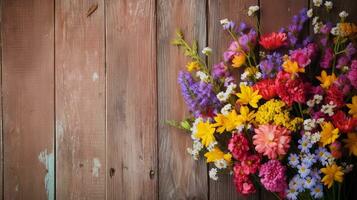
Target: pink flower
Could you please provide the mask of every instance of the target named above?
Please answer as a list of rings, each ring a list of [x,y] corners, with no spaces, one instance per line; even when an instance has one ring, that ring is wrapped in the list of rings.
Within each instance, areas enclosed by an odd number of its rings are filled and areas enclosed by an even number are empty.
[[[277,76],[276,80],[275,81],[275,85],[276,91],[278,95],[284,102],[290,106],[291,106],[293,102],[304,103],[306,99],[307,85],[306,83],[305,85],[301,79],[291,79],[291,75],[288,73],[281,71],[280,71]]]
[[[241,134],[234,134],[230,140],[228,147],[229,150],[232,154],[235,159],[240,160],[244,160],[248,154],[249,148],[248,140]]]
[[[351,68],[347,76],[348,76],[349,81],[350,79],[351,85],[355,88],[357,88],[357,60],[353,60],[351,66]]]
[[[325,103],[327,104],[331,102],[338,107],[340,107],[344,106],[344,96],[342,90],[340,90],[336,84],[335,84],[331,86],[327,91],[325,99]]]
[[[231,60],[236,53],[238,52],[239,44],[237,41],[233,41],[230,45],[228,49],[223,54],[224,61],[227,62],[231,61]]]
[[[247,175],[256,173],[256,172],[260,166],[260,162],[261,160],[259,156],[257,155],[249,155],[251,156],[247,156],[246,159],[242,160],[241,163],[242,169],[245,174],[247,174]]]
[[[259,173],[260,180],[263,185],[268,191],[281,193],[285,191],[287,187],[286,178],[286,168],[277,160],[269,160],[269,161],[261,166]]]
[[[326,69],[329,68],[333,59],[333,50],[331,48],[327,48],[324,53],[322,60],[321,59],[320,65],[321,67]]]
[[[289,145],[291,139],[290,135],[290,131],[284,127],[277,126],[273,125],[260,125],[259,127],[255,129],[255,133],[256,133],[253,137],[253,143],[255,146],[256,151],[265,155],[270,159],[275,159],[280,155],[285,155],[290,147],[290,143]]]

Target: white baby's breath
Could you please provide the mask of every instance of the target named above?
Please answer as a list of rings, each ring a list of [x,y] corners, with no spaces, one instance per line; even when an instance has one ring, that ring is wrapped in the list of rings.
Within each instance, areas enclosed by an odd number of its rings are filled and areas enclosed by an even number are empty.
[[[309,9],[307,12],[307,16],[310,18],[314,17],[313,16],[313,9]]]
[[[322,7],[321,6],[323,2],[323,0],[313,0],[313,2],[314,6],[318,7]]]
[[[248,16],[252,16],[259,10],[259,6],[255,5],[256,6],[250,6],[248,10]]]
[[[206,55],[210,55],[212,52],[212,48],[208,47],[206,47],[202,49],[202,53]]]
[[[342,19],[344,19],[348,17],[349,15],[350,14],[345,11],[343,11],[339,13],[339,17]]]
[[[333,8],[333,4],[332,1],[326,1],[324,4],[327,10],[331,10]]]
[[[216,180],[214,181],[218,180],[217,172],[217,168],[214,168],[210,169],[209,173],[209,177],[213,180]]]

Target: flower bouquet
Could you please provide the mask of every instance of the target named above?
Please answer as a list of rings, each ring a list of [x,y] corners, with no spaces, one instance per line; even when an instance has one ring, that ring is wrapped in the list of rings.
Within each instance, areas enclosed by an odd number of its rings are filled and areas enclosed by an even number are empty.
[[[289,26],[273,33],[260,34],[259,25],[255,28],[243,23],[239,25],[226,19],[220,21],[224,29],[232,38],[232,42],[224,53],[222,62],[211,66],[206,65],[205,56],[212,54],[212,48],[204,47],[200,55],[196,42],[188,43],[181,32],[177,32],[177,38],[173,39],[173,44],[182,48],[191,61],[187,64],[186,69],[179,73],[178,80],[185,101],[190,111],[190,116],[181,122],[170,122],[170,124],[186,130],[192,135],[193,147],[186,150],[195,159],[202,157],[210,164],[209,177],[216,181],[222,173],[232,174],[236,191],[246,196],[261,188],[273,193],[279,199],[347,199],[354,179],[357,150],[357,134],[356,130],[357,118],[357,61],[356,46],[357,26],[346,21],[348,14],[344,11],[339,14],[339,23],[324,22],[314,15],[317,9],[332,10],[332,2],[326,1],[323,6],[321,1],[314,0],[315,7],[309,10],[305,9],[295,16]],[[310,17],[314,33],[305,38],[301,34]],[[248,15],[254,17],[259,10],[259,6],[250,6]]]

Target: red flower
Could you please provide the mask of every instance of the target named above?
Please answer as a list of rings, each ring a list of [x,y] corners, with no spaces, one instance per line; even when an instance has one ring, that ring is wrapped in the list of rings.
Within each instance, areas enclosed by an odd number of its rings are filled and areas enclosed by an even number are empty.
[[[241,134],[234,134],[230,140],[228,147],[229,150],[232,154],[235,159],[240,160],[244,160],[248,154],[249,148],[249,144],[247,139]]]
[[[277,76],[277,77],[275,81],[275,87],[278,95],[287,105],[291,106],[293,102],[304,103],[306,99],[306,95],[307,87],[303,82],[302,80],[297,78],[295,79],[291,79],[291,75],[288,73],[281,71],[280,71]]]
[[[260,95],[266,100],[269,100],[275,97],[277,94],[274,82],[274,80],[270,79],[264,79],[255,84],[253,87],[254,90],[258,90]]]
[[[256,172],[260,166],[260,162],[261,160],[259,156],[257,155],[251,155],[249,156],[248,156],[242,161],[241,162],[243,172],[248,175],[256,173]]]
[[[343,101],[344,96],[342,90],[340,90],[336,84],[333,84],[327,91],[327,93],[325,99],[325,103],[327,104],[331,102],[338,107],[340,107],[344,106],[344,99]]]
[[[332,116],[332,121],[335,127],[337,127],[341,132],[348,133],[352,131],[354,131],[353,130],[357,124],[357,119],[349,117],[347,117],[345,113],[342,111],[340,110]]]
[[[286,44],[287,36],[285,33],[281,33],[271,32],[273,33],[266,34],[261,36],[260,39],[259,43],[266,49],[269,50],[273,50],[278,48]]]
[[[242,193],[240,194],[246,195],[251,194],[256,192],[256,190],[253,184],[248,175],[244,174],[242,166],[240,164],[236,163],[233,169],[233,179],[237,192]]]

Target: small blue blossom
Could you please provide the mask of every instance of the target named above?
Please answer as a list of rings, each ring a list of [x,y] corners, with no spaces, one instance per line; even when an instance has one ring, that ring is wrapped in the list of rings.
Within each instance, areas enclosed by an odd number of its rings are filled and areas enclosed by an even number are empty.
[[[286,195],[287,199],[292,200],[297,200],[298,194],[297,190],[294,188],[289,188],[288,190],[287,188]]]
[[[311,191],[311,194],[313,197],[318,199],[323,197],[323,186],[320,184],[316,185]]]
[[[329,164],[329,160],[332,156],[331,153],[326,150],[326,148],[321,147],[316,150],[316,154],[319,160],[323,166],[325,166]]]
[[[298,175],[295,175],[291,180],[289,183],[289,188],[292,188],[299,192],[303,192],[304,190],[303,183],[303,179],[300,179],[302,178]]]
[[[308,137],[303,136],[302,138],[298,140],[299,145],[298,146],[298,147],[302,152],[309,153],[310,148],[312,147],[312,143],[306,138]]]
[[[290,154],[288,158],[289,162],[289,163],[292,167],[296,168],[296,167],[299,163],[299,156],[296,154]]]
[[[299,165],[297,166],[298,170],[298,172],[302,178],[304,178],[309,175],[311,171],[309,167],[304,164]]]
[[[302,163],[309,167],[311,167],[315,162],[316,164],[317,159],[316,161],[316,156],[313,154],[305,154],[302,159]]]
[[[305,179],[305,182],[304,187],[307,189],[312,189],[316,184],[316,180],[313,178],[309,176],[308,175]]]

